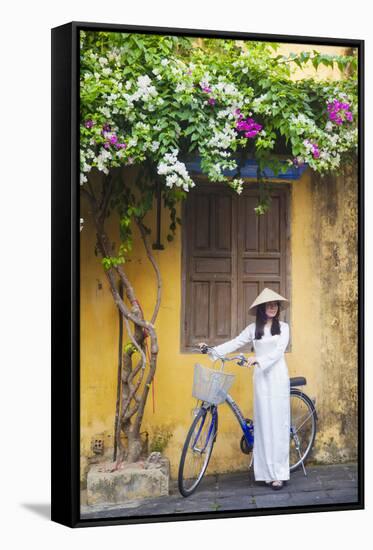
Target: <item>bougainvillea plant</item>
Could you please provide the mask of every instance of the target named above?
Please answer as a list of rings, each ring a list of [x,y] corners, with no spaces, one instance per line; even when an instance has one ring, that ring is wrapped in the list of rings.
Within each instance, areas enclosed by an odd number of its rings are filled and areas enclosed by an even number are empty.
[[[267,166],[277,174],[291,165],[300,166],[305,164],[318,173],[337,172],[357,154],[357,60],[353,50],[342,56],[325,55],[315,51],[286,55],[278,53],[279,44],[237,40],[81,31],[80,42],[80,180],[82,195],[89,203],[97,234],[97,245],[115,302],[126,324],[129,341],[124,350],[120,406],[117,416],[116,441],[120,451],[120,459],[137,460],[140,453],[140,429],[149,388],[154,376],[158,351],[155,323],[161,300],[161,275],[148,241],[149,230],[144,218],[152,209],[154,196],[159,192],[170,213],[168,241],[172,239],[180,219],[176,217],[176,203],[185,198],[195,183],[186,166],[187,161],[198,155],[202,172],[213,182],[223,182],[240,194],[245,183],[239,172],[248,158],[257,160],[259,181]],[[149,259],[157,275],[157,298],[151,321],[145,321],[141,307],[125,271],[125,264],[132,251],[132,232],[135,225],[139,230]],[[313,77],[293,78],[295,70],[322,66],[339,68],[340,78],[327,80]],[[114,210],[118,214],[121,243],[114,252],[104,222]],[[123,180],[123,166],[138,166],[138,176],[134,184]],[[256,209],[258,215],[265,213],[270,204],[265,192]],[[95,171],[103,175],[101,187],[97,192],[90,179]],[[130,306],[118,293],[118,279],[123,284]],[[148,337],[151,343],[149,357],[145,353],[145,342]],[[122,444],[121,431],[127,436],[127,447]]]

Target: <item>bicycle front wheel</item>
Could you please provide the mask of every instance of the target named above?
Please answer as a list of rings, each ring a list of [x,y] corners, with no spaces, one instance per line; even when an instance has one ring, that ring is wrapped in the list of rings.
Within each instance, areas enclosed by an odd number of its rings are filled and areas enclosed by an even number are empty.
[[[290,471],[294,471],[300,466],[302,462],[304,463],[311,451],[316,436],[317,420],[315,407],[311,399],[306,394],[295,388],[290,391],[291,424],[289,461],[290,463]]]
[[[185,497],[190,496],[196,489],[201,481],[206,470],[211,456],[217,433],[217,412],[216,407],[211,406],[207,408],[201,407],[192,423],[185,441],[181,456],[178,475],[178,484],[180,493]]]

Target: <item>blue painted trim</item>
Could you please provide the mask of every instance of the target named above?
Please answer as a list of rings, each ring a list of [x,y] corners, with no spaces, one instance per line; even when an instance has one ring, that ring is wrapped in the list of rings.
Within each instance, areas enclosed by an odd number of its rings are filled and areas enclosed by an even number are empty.
[[[263,172],[264,177],[288,180],[299,180],[302,175],[307,168],[307,164],[305,164],[300,167],[293,166],[289,166],[286,172],[276,175],[274,173],[271,169],[267,168]],[[258,163],[253,159],[248,159],[241,169],[241,176],[245,178],[257,178],[257,173]],[[198,159],[193,161],[185,162],[186,167],[191,174],[201,174],[200,160]],[[222,175],[234,177],[238,175],[238,169],[233,170],[224,170]],[[285,161],[280,161],[284,165],[288,163]]]

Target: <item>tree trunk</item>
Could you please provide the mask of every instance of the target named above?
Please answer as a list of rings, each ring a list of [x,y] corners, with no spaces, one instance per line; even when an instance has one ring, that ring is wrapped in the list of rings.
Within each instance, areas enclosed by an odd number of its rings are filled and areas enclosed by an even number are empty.
[[[105,270],[106,275],[114,301],[125,323],[133,348],[128,348],[124,351],[121,377],[122,385],[119,427],[115,435],[118,449],[117,466],[124,460],[135,463],[139,458],[142,450],[140,431],[146,402],[150,387],[156,370],[158,351],[158,344],[156,332],[153,324],[159,309],[161,285],[159,270],[147,245],[145,233],[141,232],[147,253],[156,272],[158,282],[156,307],[152,317],[152,322],[145,321],[134,290],[121,266]],[[93,210],[92,214],[96,229],[98,250],[103,258],[111,256],[110,242],[104,228],[106,206],[100,209],[95,199],[91,194],[84,190],[87,197],[90,201]],[[140,388],[146,372],[145,339],[146,335],[150,337],[151,346],[150,363],[144,386]],[[126,295],[131,305],[130,310],[118,291],[118,276],[121,281]],[[134,367],[133,362],[134,350],[141,355],[139,361]],[[125,448],[121,441],[121,430],[127,438],[127,444]],[[132,321],[134,329],[129,326]],[[108,204],[105,199],[104,205]]]

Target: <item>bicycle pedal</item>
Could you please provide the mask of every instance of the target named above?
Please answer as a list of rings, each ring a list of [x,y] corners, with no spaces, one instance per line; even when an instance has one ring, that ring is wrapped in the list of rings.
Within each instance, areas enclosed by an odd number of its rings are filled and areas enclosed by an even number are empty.
[[[244,436],[243,435],[240,441],[240,447],[241,451],[245,454],[249,454],[251,453],[253,449],[253,445],[248,445]]]

